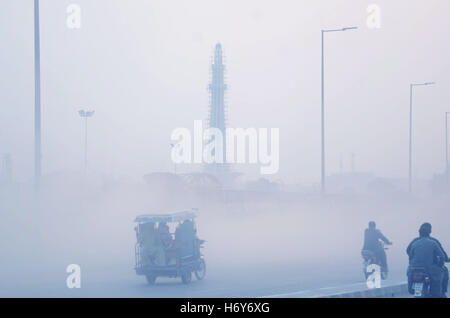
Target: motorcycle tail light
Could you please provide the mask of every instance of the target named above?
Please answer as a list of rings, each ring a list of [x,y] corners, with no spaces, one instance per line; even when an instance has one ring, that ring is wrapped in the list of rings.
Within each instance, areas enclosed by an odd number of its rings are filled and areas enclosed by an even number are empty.
[[[420,282],[424,280],[424,276],[423,273],[415,273],[413,276],[413,280],[416,282]]]

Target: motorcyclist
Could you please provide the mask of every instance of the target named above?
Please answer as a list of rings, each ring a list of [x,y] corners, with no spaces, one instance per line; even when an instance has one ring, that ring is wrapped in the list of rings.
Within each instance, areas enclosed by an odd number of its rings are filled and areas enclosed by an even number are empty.
[[[440,262],[442,265],[443,276],[442,281],[442,296],[445,297],[447,292],[449,280],[449,274],[448,269],[445,265],[445,262],[450,262],[448,255],[443,248],[440,242],[436,238],[429,236],[429,239],[435,241],[441,250],[444,256],[444,260]],[[408,247],[407,251],[408,255],[412,244],[417,240],[421,238],[420,237],[413,240]],[[424,225],[430,223],[426,223],[422,225],[425,229],[428,229],[428,225]],[[429,230],[431,234],[431,225],[429,225]],[[439,260],[435,260],[435,263],[438,264]]]
[[[443,265],[446,258],[440,243],[436,242],[437,240],[430,237],[432,227],[430,223],[423,223],[419,230],[419,237],[414,239],[407,248],[407,253],[409,257],[409,264],[407,272],[408,282],[408,288],[410,293],[413,294],[411,276],[413,267],[424,267],[430,278],[430,291],[431,297],[443,297],[442,290],[442,284],[444,273]]]
[[[446,253],[441,244],[436,238],[430,237],[430,239],[434,240],[438,244],[442,251],[444,255],[444,259],[445,258],[443,266],[442,265],[443,272],[442,289],[442,296],[446,298],[447,297],[446,294],[448,290],[449,278],[449,273],[448,269],[445,265],[445,262],[450,262],[450,260],[447,253]]]
[[[392,243],[382,234],[380,230],[376,229],[376,224],[374,221],[370,221],[366,230],[365,228],[363,250],[369,251],[373,252],[380,261],[381,272],[383,272],[387,274],[388,270],[387,260],[386,253],[380,241],[381,240],[387,245],[392,245]]]

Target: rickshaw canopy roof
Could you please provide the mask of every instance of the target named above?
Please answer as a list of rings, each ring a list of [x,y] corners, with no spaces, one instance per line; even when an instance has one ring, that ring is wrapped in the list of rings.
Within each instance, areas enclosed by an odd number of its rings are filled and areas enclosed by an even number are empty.
[[[193,220],[196,216],[197,209],[193,208],[194,209],[168,214],[146,214],[138,216],[135,218],[135,222],[140,223],[146,223],[169,222],[179,222],[187,220]]]

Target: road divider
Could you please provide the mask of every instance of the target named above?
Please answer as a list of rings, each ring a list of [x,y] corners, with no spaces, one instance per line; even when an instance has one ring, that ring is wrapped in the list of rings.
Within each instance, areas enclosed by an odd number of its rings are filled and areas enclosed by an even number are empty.
[[[379,288],[370,289],[359,291],[349,292],[338,294],[322,296],[318,296],[321,298],[391,298],[398,297],[402,295],[407,295],[408,293],[407,282],[403,283]]]

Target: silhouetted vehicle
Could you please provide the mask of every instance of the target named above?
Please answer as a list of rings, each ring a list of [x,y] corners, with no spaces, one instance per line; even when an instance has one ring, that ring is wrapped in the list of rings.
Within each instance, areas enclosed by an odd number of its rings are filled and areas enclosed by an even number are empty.
[[[430,288],[431,280],[424,267],[412,267],[411,270],[412,271],[411,276],[412,286],[411,284],[411,289],[410,293],[416,298],[425,298],[430,297]]]
[[[158,277],[181,277],[183,283],[187,284],[191,282],[193,272],[198,280],[202,280],[205,276],[206,272],[206,265],[202,254],[200,250],[203,246],[204,240],[198,239],[194,220],[196,216],[197,209],[171,214],[147,215],[138,216],[135,220],[138,224],[135,229],[137,237],[137,242],[135,248],[135,268],[137,275],[141,275],[145,276],[149,284],[154,284]],[[170,227],[175,230],[170,231]]]
[[[370,265],[374,264],[379,266],[381,270],[381,262],[379,258],[377,258],[376,254],[374,251],[368,250],[362,250],[361,255],[362,253],[363,261],[363,271],[366,279],[366,281],[369,276],[375,270],[370,268]],[[381,271],[380,276],[381,274],[381,279],[383,280],[387,279],[388,273],[385,271]],[[381,245],[382,243],[382,247],[385,251],[389,249],[385,246],[383,242],[380,242]]]

